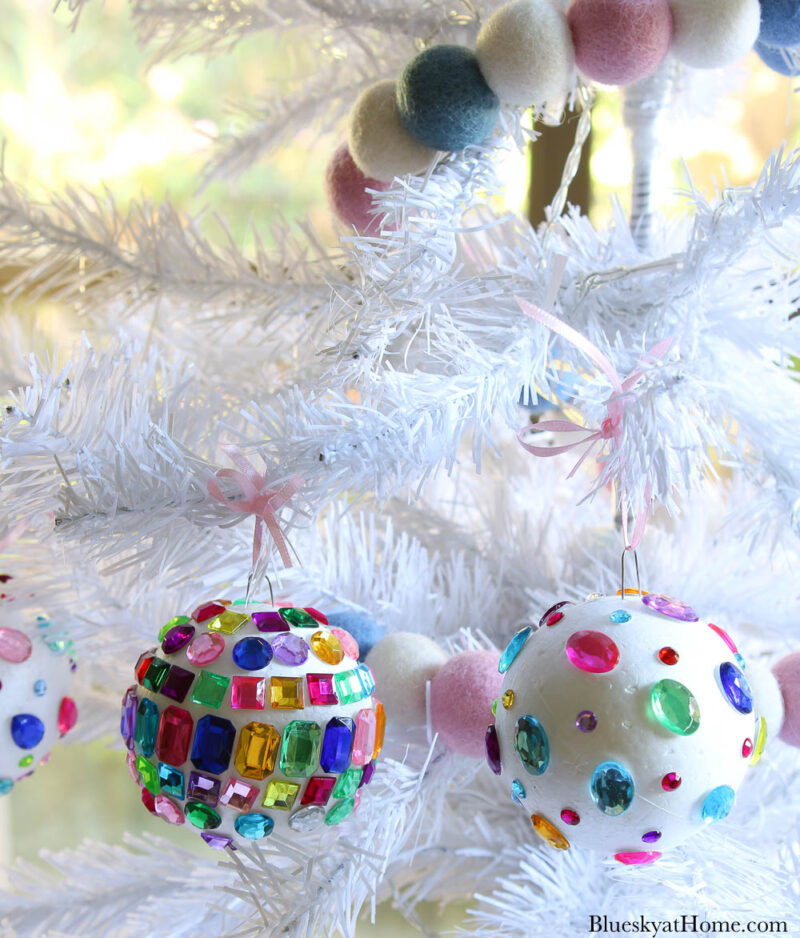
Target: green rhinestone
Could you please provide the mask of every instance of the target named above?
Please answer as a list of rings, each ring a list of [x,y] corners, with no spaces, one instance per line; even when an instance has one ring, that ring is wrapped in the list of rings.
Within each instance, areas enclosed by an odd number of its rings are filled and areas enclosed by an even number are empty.
[[[30,766],[33,762],[33,756],[29,754],[23,757],[19,761],[19,766],[24,768]]]
[[[159,793],[160,789],[158,770],[149,760],[140,755],[136,757],[136,766],[140,781],[143,786],[154,795]]]
[[[154,692],[158,692],[165,682],[170,666],[169,662],[158,658],[153,658],[142,680],[142,685],[146,688]]]
[[[158,641],[161,642],[164,638],[167,632],[172,628],[176,626],[188,624],[192,621],[188,616],[175,616],[164,625],[161,628],[158,635]]]
[[[336,825],[347,818],[353,811],[355,806],[354,799],[351,797],[337,803],[328,813],[325,819],[325,824],[331,826]]]
[[[351,767],[342,774],[338,779],[332,793],[332,797],[337,798],[348,798],[355,794],[359,786],[364,770],[360,767]]]
[[[663,679],[654,685],[651,692],[651,705],[654,716],[665,728],[678,735],[687,736],[693,734],[700,726],[700,712],[697,700],[688,688],[680,682],[670,679]]]
[[[295,607],[289,607],[287,608],[279,608],[279,613],[286,623],[295,627],[312,628],[319,628],[320,623],[312,616],[303,609]]]
[[[191,700],[195,703],[217,709],[220,707],[225,696],[230,681],[228,677],[211,672],[200,672],[191,694]]]
[[[196,827],[202,830],[214,829],[220,826],[221,822],[220,815],[212,808],[200,802],[188,802],[185,807],[184,812],[187,819]]]
[[[313,774],[318,764],[319,759],[322,734],[320,728],[316,723],[305,721],[292,721],[285,727],[280,755],[280,768],[284,775],[291,777],[308,777]]]
[[[360,681],[356,670],[349,670],[334,674],[334,679],[335,687],[338,698],[340,704],[348,704],[360,701],[364,696],[364,691]]]
[[[495,699],[492,704],[492,709],[491,707],[492,713],[495,717],[496,716],[497,704],[497,699]]]

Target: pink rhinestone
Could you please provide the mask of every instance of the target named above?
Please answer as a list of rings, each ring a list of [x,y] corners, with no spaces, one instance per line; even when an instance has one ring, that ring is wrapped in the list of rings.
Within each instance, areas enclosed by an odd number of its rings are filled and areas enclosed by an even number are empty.
[[[355,717],[355,727],[351,757],[353,766],[364,766],[371,760],[373,751],[375,747],[376,731],[376,715],[373,709],[361,709]]]
[[[135,783],[139,786],[138,772],[136,766],[136,758],[133,752],[129,750],[127,753],[127,764],[129,772]]]
[[[743,743],[742,748],[742,757],[746,758],[750,757],[753,751],[753,743],[750,738],[746,738]]]
[[[150,813],[156,814],[154,797],[148,789],[142,787],[141,792],[141,801]]]
[[[59,732],[62,736],[75,726],[78,716],[78,711],[75,703],[70,697],[64,696],[61,701],[58,714],[58,728]]]
[[[183,824],[185,819],[182,810],[164,794],[157,794],[154,800],[155,812],[170,824],[179,825]]]
[[[590,630],[581,630],[572,634],[566,642],[566,654],[571,663],[578,669],[592,673],[605,673],[614,669],[618,663],[620,655],[618,647],[610,637],[601,632]]]
[[[199,623],[207,620],[225,612],[228,604],[219,600],[202,604],[195,609],[192,613],[192,618]]]
[[[304,611],[317,621],[324,625],[328,626],[328,620],[325,615],[314,608],[310,607],[305,607]]]
[[[234,778],[229,778],[225,785],[220,798],[220,803],[241,811],[249,811],[253,805],[259,792],[259,788],[240,779]]]
[[[32,650],[32,645],[30,640],[25,633],[13,628],[0,628],[0,658],[12,663],[22,663],[30,657]]]
[[[615,860],[626,865],[644,865],[651,864],[658,860],[662,855],[659,851],[634,851],[632,852],[622,852],[614,855]]]
[[[723,629],[712,623],[708,623],[708,627],[714,631],[725,643],[732,653],[737,654],[738,650],[735,644],[728,634]]]
[[[186,649],[186,655],[189,661],[198,666],[205,666],[217,660],[224,650],[225,644],[224,638],[217,633],[199,633],[193,638]]]
[[[559,611],[553,613],[548,617],[545,624],[549,627],[553,626],[560,622],[564,617],[563,613]]]
[[[676,790],[680,787],[682,780],[680,776],[675,772],[668,773],[662,778],[661,783],[663,790],[670,792]]]
[[[562,810],[560,815],[563,822],[571,826],[574,826],[580,824],[580,815],[574,810],[566,808]]]
[[[360,651],[358,644],[354,637],[344,629],[334,627],[329,629],[333,635],[339,639],[342,648],[347,656],[358,661]]]

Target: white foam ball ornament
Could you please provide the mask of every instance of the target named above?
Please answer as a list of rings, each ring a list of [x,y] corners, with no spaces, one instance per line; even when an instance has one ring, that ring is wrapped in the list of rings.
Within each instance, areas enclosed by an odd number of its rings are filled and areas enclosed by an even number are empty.
[[[0,579],[0,726],[2,730],[2,743],[0,747],[0,796],[11,792],[16,782],[32,774],[34,768],[48,759],[53,744],[71,730],[77,721],[78,711],[72,695],[73,674],[77,666],[69,654],[72,643],[65,633],[44,616],[29,616],[16,606],[6,591],[9,577],[5,574]]]
[[[364,175],[383,182],[391,182],[395,177],[426,172],[436,159],[437,151],[426,146],[411,136],[402,124],[396,102],[396,83],[391,80],[384,80],[363,91],[356,101],[350,114],[348,130],[348,147],[353,160]]]
[[[385,702],[390,725],[403,728],[425,725],[427,721],[426,704],[426,683],[433,680],[449,657],[436,642],[424,635],[407,632],[394,632],[385,636],[372,648],[367,659]]]
[[[565,15],[552,0],[514,0],[497,9],[480,31],[476,45],[476,54],[480,69],[488,85],[501,101],[516,106],[540,105],[558,100],[568,92],[574,78],[575,56],[569,28]]]
[[[695,68],[708,69],[729,65],[745,57],[753,48],[759,34],[761,19],[761,10],[759,0],[670,0],[674,24],[674,33],[670,50],[678,60]]]
[[[357,808],[363,788],[371,780],[382,744],[385,721],[382,704],[373,698],[375,683],[369,668],[358,661],[359,646],[347,631],[328,625],[326,617],[315,609],[221,600],[203,603],[188,616],[178,616],[166,623],[159,635],[161,645],[142,654],[135,668],[136,683],[128,689],[123,700],[121,731],[128,750],[128,765],[146,808],[170,823],[196,830],[212,848],[223,849],[267,837],[275,828],[299,834],[340,824]]]
[[[724,819],[733,807],[736,792],[751,765],[759,759],[766,741],[766,721],[759,715],[745,673],[745,662],[724,629],[703,620],[685,603],[655,594],[600,597],[579,604],[561,603],[546,612],[537,631],[527,627],[516,634],[500,659],[505,676],[495,722],[487,731],[487,756],[492,769],[504,778],[513,799],[523,805],[537,833],[554,848],[566,849],[573,845],[599,850],[626,864],[648,864],[710,823]]]

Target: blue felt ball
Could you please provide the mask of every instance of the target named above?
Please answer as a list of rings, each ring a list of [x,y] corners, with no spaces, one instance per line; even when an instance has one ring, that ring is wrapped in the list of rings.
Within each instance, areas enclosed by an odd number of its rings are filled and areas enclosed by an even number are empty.
[[[783,48],[800,45],[800,0],[760,0],[761,12],[761,25],[757,47],[760,56],[759,46],[763,45]],[[772,68],[775,67],[761,55],[762,59]],[[794,74],[782,70],[781,74]]]
[[[428,147],[443,151],[455,151],[483,141],[493,128],[499,109],[499,100],[484,80],[475,53],[461,46],[439,45],[425,50],[408,63],[397,84],[397,106],[402,123],[409,134]]]
[[[371,649],[386,634],[384,628],[364,613],[348,610],[343,610],[326,614],[330,626],[343,629],[351,634],[359,645],[360,659],[364,660]]]
[[[800,65],[793,65],[791,51],[767,45],[759,41],[755,46],[755,50],[763,62],[772,70],[782,75],[793,76],[800,74]],[[799,54],[796,61],[800,62],[800,56]]]

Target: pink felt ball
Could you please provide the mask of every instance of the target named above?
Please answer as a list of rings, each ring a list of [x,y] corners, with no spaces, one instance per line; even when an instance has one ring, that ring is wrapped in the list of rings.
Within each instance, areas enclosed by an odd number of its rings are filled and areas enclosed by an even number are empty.
[[[567,12],[567,16],[573,39],[577,67],[586,77],[605,84],[624,85],[642,79],[656,70],[667,54],[673,33],[673,16],[667,0],[572,0]]]
[[[431,724],[447,747],[466,756],[482,759],[485,755],[485,737],[487,726],[493,721],[492,705],[499,693],[504,678],[498,671],[499,653],[494,651],[479,650],[459,653],[450,658],[435,675],[431,683]]]
[[[368,189],[383,191],[389,188],[390,183],[376,180],[365,176],[354,162],[346,144],[342,144],[335,152],[326,170],[325,181],[326,192],[331,206],[337,217],[348,226],[356,229],[359,234],[375,234],[381,229],[380,216],[372,213],[373,197]]]
[[[800,747],[800,650],[783,658],[774,666],[772,670],[780,688],[784,703],[784,717],[782,726],[778,734],[780,739],[789,745]]]

